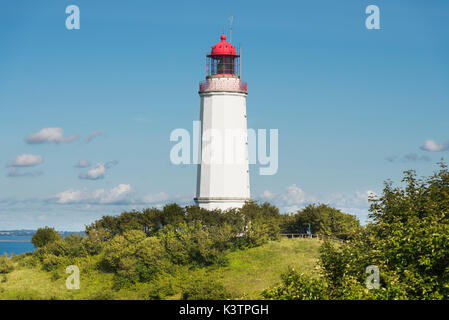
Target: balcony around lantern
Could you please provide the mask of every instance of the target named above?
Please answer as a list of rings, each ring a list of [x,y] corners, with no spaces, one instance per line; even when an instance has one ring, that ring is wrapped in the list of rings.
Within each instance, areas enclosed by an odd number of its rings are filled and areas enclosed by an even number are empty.
[[[241,81],[238,77],[234,76],[224,77],[215,77],[211,76],[205,81],[200,82],[199,87],[199,92],[218,92],[216,91],[225,92],[238,92],[247,94],[247,82]]]

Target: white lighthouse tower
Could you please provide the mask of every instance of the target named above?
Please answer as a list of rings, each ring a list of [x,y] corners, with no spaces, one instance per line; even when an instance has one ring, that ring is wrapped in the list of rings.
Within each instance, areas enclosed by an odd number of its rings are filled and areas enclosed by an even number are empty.
[[[195,201],[200,207],[211,210],[216,209],[225,210],[231,208],[240,208],[250,197],[246,104],[247,86],[240,78],[240,56],[236,51],[235,47],[226,41],[226,37],[223,33],[220,42],[213,46],[211,52],[207,57],[207,73],[206,80],[200,83],[199,94],[201,98],[200,120],[201,124],[201,138],[199,152],[200,161],[198,166],[197,179],[197,188]]]

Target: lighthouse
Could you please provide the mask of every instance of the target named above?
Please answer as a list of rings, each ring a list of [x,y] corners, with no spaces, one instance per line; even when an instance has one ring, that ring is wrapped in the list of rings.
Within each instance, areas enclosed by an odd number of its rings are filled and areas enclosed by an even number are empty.
[[[247,117],[246,108],[247,84],[241,80],[241,74],[240,55],[232,44],[226,41],[226,34],[221,34],[221,41],[214,45],[210,53],[206,56],[207,62],[206,80],[201,82],[199,86],[201,131],[199,145],[199,161],[197,173],[197,187],[195,201],[200,207],[211,210],[218,209],[224,210],[232,208],[241,208],[247,200],[250,200],[250,191],[248,151]]]

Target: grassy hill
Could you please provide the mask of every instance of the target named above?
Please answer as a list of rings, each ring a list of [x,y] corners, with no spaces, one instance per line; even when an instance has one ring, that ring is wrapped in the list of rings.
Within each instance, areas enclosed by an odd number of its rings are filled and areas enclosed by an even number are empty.
[[[234,297],[249,299],[261,299],[261,291],[279,282],[281,273],[292,267],[300,272],[312,275],[317,272],[318,251],[321,241],[314,239],[283,239],[279,241],[271,241],[259,247],[231,252],[227,256],[229,262],[226,266],[197,269],[192,270],[186,269],[179,270],[179,273],[165,275],[161,278],[160,285],[171,285],[176,288],[182,286],[183,282],[189,281],[189,277],[211,277],[219,280]],[[81,290],[69,290],[65,288],[66,275],[63,269],[56,272],[46,272],[37,267],[29,267],[18,267],[11,273],[4,275],[0,275],[0,299],[146,299],[154,284],[140,283],[134,286],[116,291],[112,288],[112,274],[97,272],[94,268],[81,268]],[[92,266],[99,261],[83,261],[84,266]],[[179,292],[167,298],[174,299],[180,299]],[[90,270],[83,273],[83,269]]]
[[[228,290],[238,296],[244,295],[249,299],[261,299],[260,292],[265,289],[279,282],[281,273],[283,273],[290,267],[294,268],[298,271],[307,274],[313,274],[317,272],[318,252],[321,241],[314,239],[301,239],[283,239],[279,241],[272,241],[262,246],[243,251],[239,251],[233,252],[228,255],[229,261],[229,265],[216,271],[221,275],[222,282]]]

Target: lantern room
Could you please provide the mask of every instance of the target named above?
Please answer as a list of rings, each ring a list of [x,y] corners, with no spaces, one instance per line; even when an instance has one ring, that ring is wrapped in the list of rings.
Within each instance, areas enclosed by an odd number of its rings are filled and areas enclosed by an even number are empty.
[[[212,47],[211,53],[207,57],[207,77],[222,76],[229,76],[240,77],[240,55],[236,53],[235,47],[226,41],[226,35],[222,33],[221,37],[221,41],[216,44]]]

